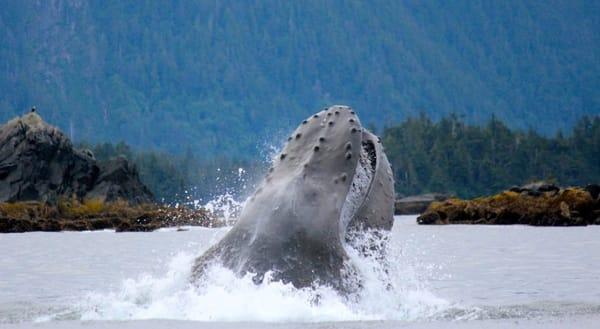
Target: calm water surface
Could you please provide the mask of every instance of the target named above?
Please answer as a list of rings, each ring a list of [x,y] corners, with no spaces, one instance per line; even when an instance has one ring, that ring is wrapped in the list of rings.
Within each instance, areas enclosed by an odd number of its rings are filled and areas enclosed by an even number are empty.
[[[390,259],[395,292],[378,291],[377,275],[372,275],[363,301],[352,305],[329,290],[301,291],[275,283],[257,287],[243,279],[236,278],[223,269],[216,269],[201,292],[189,288],[187,277],[192,260],[225,233],[227,229],[193,229],[184,232],[162,231],[147,233],[79,232],[8,234],[0,235],[0,327],[39,327],[46,328],[95,327],[152,328],[156,327],[257,328],[267,327],[288,328],[397,328],[433,328],[524,327],[541,328],[600,327],[600,227],[538,228],[523,226],[417,226],[414,216],[398,216],[392,233]],[[310,300],[317,293],[323,301],[318,305]]]

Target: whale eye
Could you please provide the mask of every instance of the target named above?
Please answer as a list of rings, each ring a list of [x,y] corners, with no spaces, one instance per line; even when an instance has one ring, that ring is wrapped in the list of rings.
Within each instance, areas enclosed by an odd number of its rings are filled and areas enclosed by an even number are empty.
[[[292,139],[291,135],[290,138],[289,136],[287,140],[289,141],[293,140]]]
[[[325,138],[323,137],[319,137],[319,141],[322,142],[326,141],[325,140]]]
[[[354,111],[350,111],[350,112],[353,116],[355,113]]]
[[[307,120],[303,120],[302,123],[303,124],[307,124],[308,121]]]
[[[314,146],[314,151],[317,152],[318,152],[320,148],[317,144],[317,146]]]
[[[318,114],[314,114],[313,116],[314,118],[318,118],[320,116]]]
[[[350,123],[354,123],[356,121],[352,118],[350,118],[349,121]]]
[[[351,130],[351,133],[356,133],[357,131],[357,129],[353,127]]]
[[[329,124],[327,125],[332,126],[334,123],[334,121],[331,121],[327,123]]]
[[[283,153],[280,155],[280,159],[283,160],[286,158],[287,154]]]
[[[341,114],[340,113],[340,112],[336,110],[335,113],[337,115]]]
[[[299,134],[296,134],[295,138],[298,139],[301,137],[301,133],[297,133]]]
[[[331,116],[332,115],[329,111],[327,114],[327,116]]]

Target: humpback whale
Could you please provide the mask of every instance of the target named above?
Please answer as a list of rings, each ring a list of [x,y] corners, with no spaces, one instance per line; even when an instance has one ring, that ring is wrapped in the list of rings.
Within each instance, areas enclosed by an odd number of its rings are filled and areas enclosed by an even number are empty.
[[[216,261],[240,275],[251,274],[256,283],[263,282],[266,273],[274,280],[292,284],[298,288],[307,287],[316,283],[330,286],[339,291],[350,291],[346,278],[357,273],[348,262],[347,244],[353,233],[366,230],[389,231],[393,224],[394,183],[391,169],[379,138],[364,128],[354,110],[348,106],[336,105],[324,109],[304,120],[290,136],[282,151],[275,158],[265,177],[245,204],[236,223],[222,239],[197,259],[192,270],[192,282],[197,282],[209,264]]]

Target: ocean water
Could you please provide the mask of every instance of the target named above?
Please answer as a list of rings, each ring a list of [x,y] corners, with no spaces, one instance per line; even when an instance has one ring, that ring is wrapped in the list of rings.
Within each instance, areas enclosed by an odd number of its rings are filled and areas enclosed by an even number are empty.
[[[523,226],[417,226],[414,216],[398,216],[390,237],[390,245],[385,268],[368,257],[351,252],[351,260],[361,271],[364,289],[359,296],[343,297],[325,286],[301,289],[268,280],[256,286],[249,277],[239,278],[225,268],[214,266],[199,286],[189,285],[188,278],[193,260],[226,233],[227,229],[190,228],[186,231],[164,230],[147,233],[117,233],[110,231],[8,234],[0,235],[0,327],[5,328],[197,328],[567,328],[600,328],[600,227],[538,228]]]

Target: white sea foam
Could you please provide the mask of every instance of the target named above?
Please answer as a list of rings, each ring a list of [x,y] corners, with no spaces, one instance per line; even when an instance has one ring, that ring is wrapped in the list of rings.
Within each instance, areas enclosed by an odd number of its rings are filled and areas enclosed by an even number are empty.
[[[295,288],[291,285],[267,279],[261,284],[255,284],[250,275],[240,278],[231,271],[218,265],[211,266],[202,282],[197,286],[189,284],[190,271],[196,255],[180,253],[172,259],[165,274],[161,276],[143,275],[135,279],[126,279],[118,290],[110,292],[96,292],[88,295],[86,299],[77,306],[83,320],[175,319],[183,320],[220,321],[303,322],[373,320],[412,320],[429,318],[447,309],[451,305],[428,291],[426,284],[421,278],[424,270],[416,268],[411,259],[395,257],[385,264],[381,264],[373,255],[365,255],[349,248],[349,254],[352,263],[360,274],[362,289],[358,295],[349,297],[340,295],[331,288],[322,286],[300,289]],[[390,251],[391,255],[399,255],[400,251]],[[367,233],[362,239],[371,238]]]

